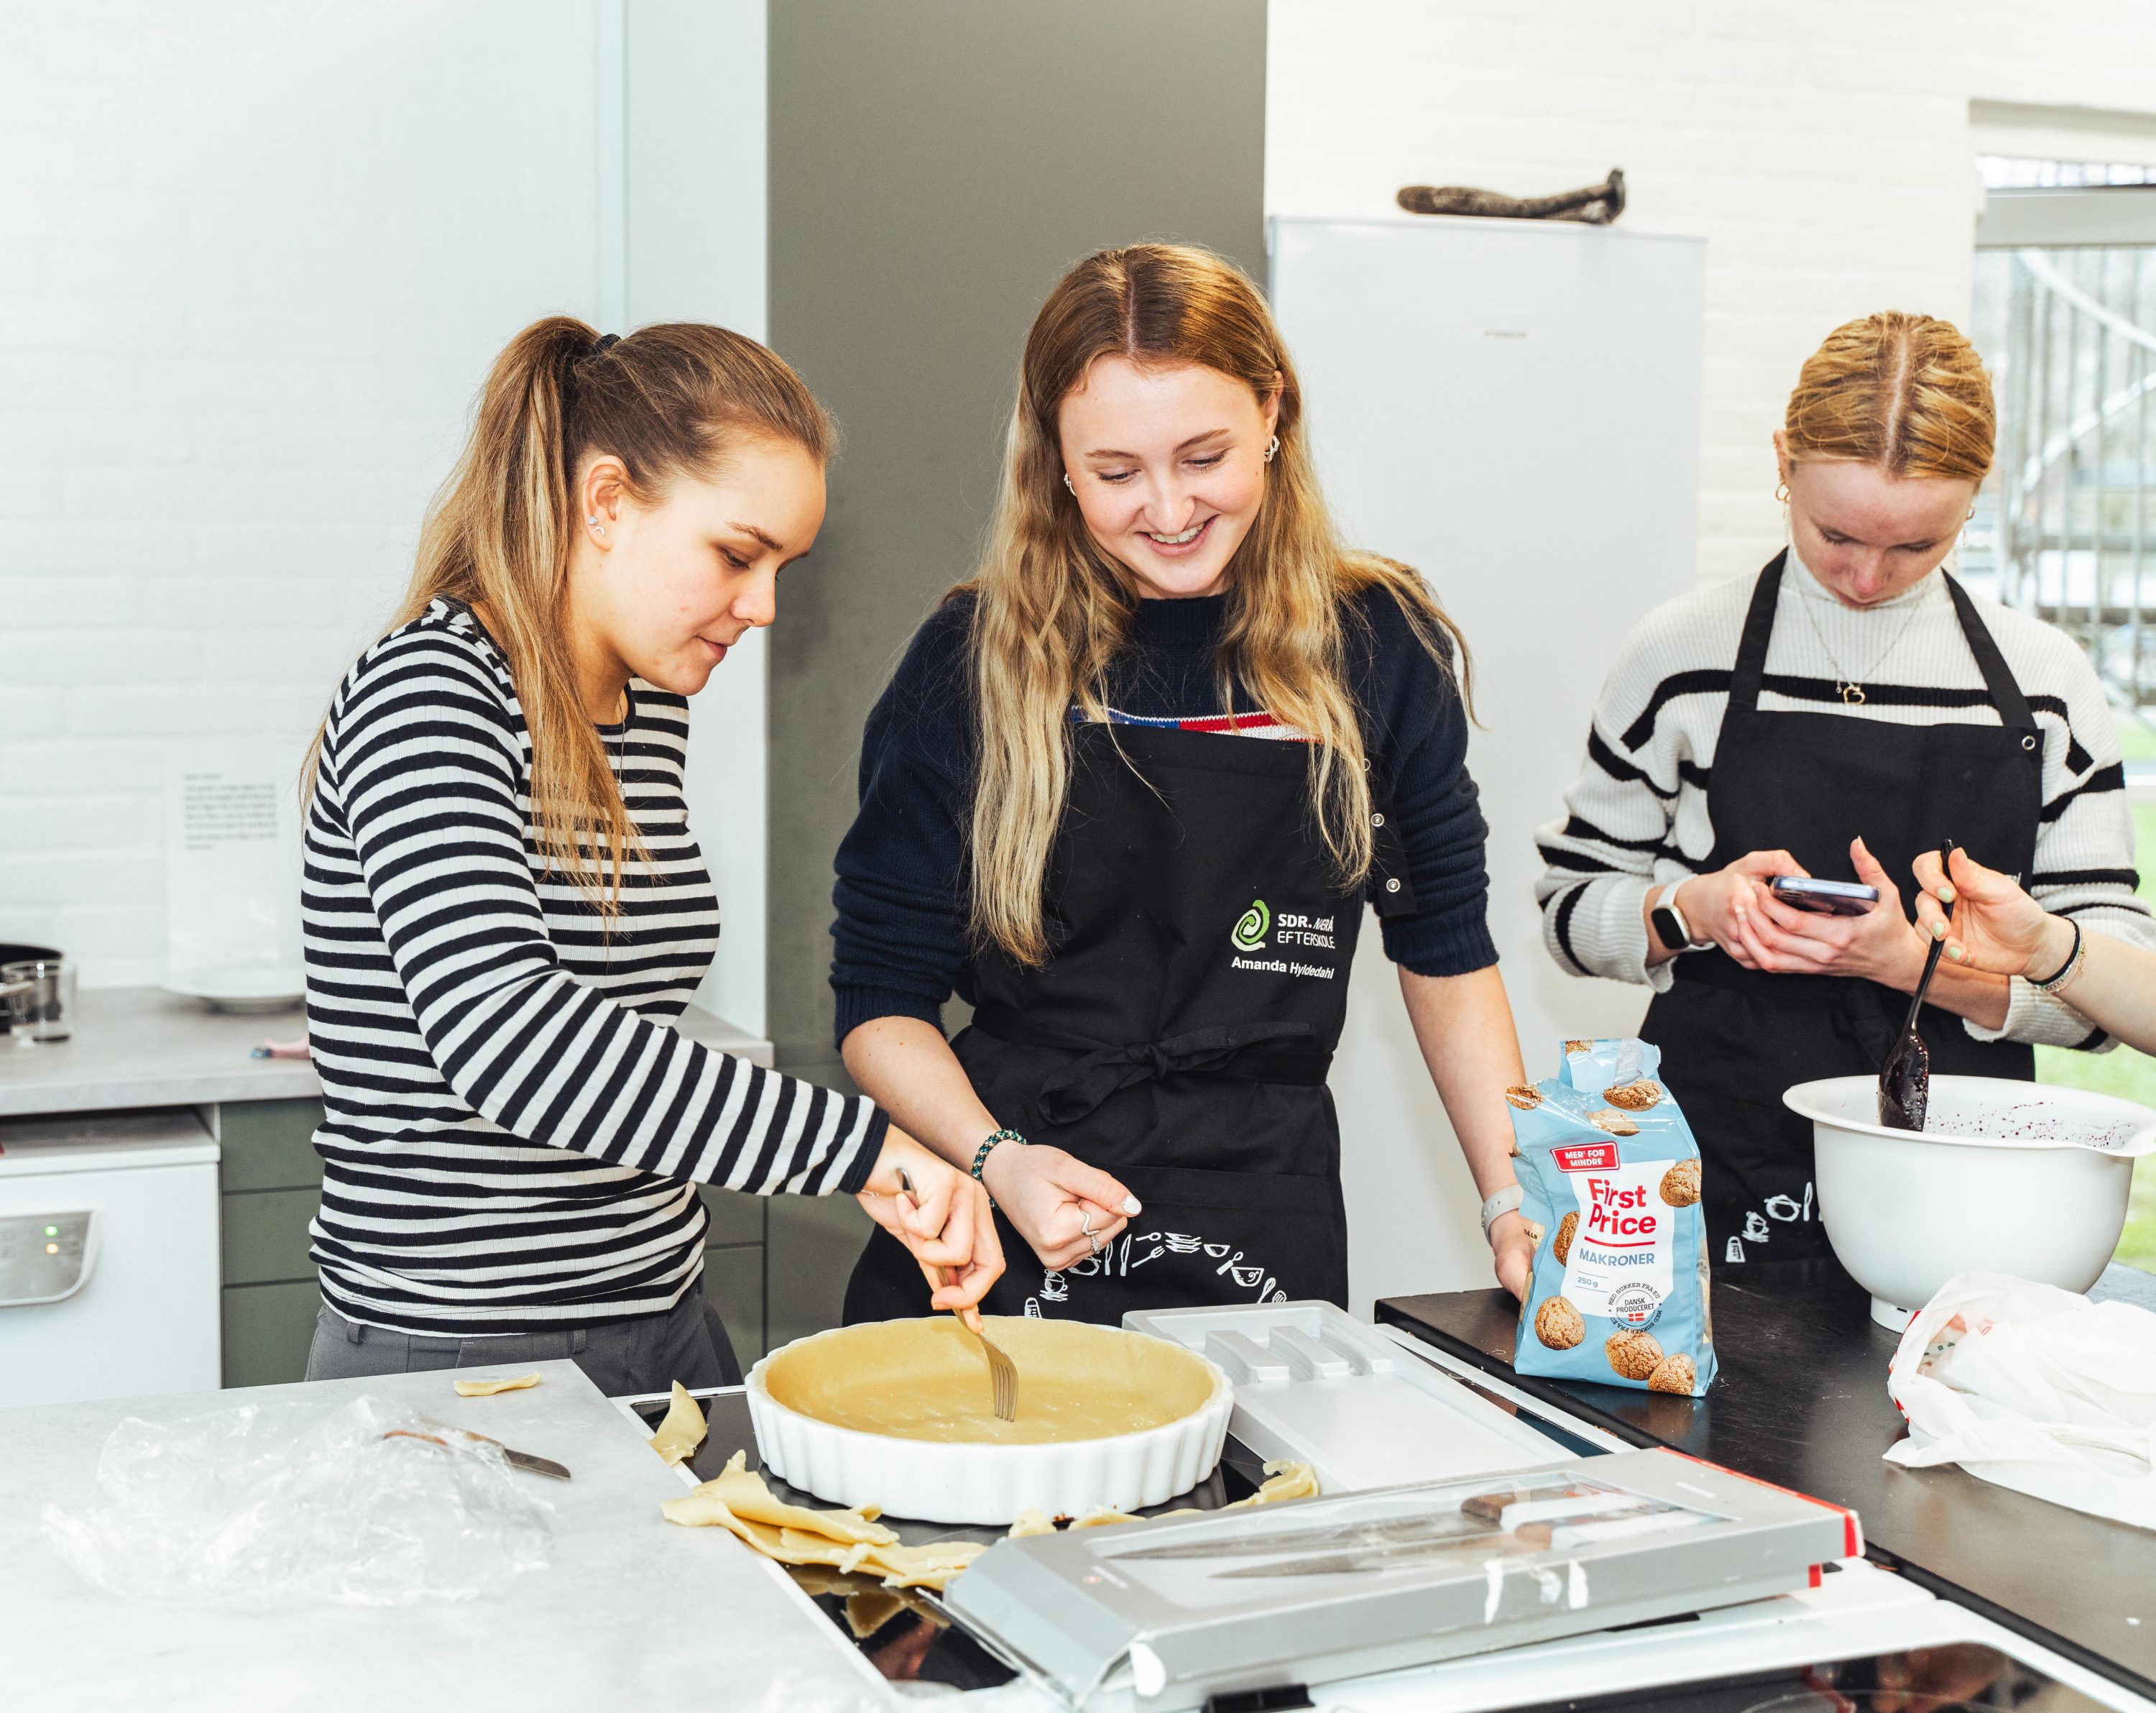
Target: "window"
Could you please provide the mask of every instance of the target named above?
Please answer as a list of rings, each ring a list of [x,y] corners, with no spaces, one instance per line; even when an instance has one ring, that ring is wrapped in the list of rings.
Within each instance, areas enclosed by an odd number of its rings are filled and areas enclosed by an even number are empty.
[[[1979,158],[1988,193],[1978,231],[1970,332],[1992,372],[2000,413],[1998,456],[1964,543],[1963,572],[1969,584],[2065,630],[2087,648],[2118,710],[2130,769],[2156,781],[2156,167],[1986,155]]]

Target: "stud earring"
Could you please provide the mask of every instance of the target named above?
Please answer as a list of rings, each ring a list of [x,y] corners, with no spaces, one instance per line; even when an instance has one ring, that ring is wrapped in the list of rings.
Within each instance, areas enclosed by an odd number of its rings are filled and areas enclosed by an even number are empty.
[[[603,535],[604,528],[598,515],[593,514],[588,517],[588,522],[596,532]]]
[[[1269,444],[1262,456],[1262,461],[1270,465],[1279,450],[1281,442],[1279,437],[1276,435],[1271,437]]]
[[[1075,499],[1075,487],[1069,475],[1065,473],[1062,478],[1064,485]]]

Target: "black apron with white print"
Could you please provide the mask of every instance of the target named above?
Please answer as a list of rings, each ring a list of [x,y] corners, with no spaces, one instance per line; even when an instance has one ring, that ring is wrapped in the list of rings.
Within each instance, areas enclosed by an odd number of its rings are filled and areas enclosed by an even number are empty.
[[[1071,786],[1046,878],[1045,901],[1054,953],[1043,968],[1029,970],[993,949],[975,961],[977,1011],[953,1048],[990,1113],[1037,1144],[1054,1145],[1118,1177],[1144,1207],[1100,1254],[1047,1272],[1006,1218],[997,1217],[1009,1269],[983,1305],[989,1311],[1117,1324],[1126,1311],[1314,1298],[1346,1305],[1348,1278],[1337,1124],[1325,1077],[1340,1034],[1365,888],[1343,889],[1310,813],[1306,744],[1147,726],[1086,724],[1075,731]],[[879,1229],[858,1262],[845,1298],[847,1322],[928,1313],[927,1285],[904,1247]],[[1413,911],[1401,844],[1378,802],[1373,819],[1378,858],[1366,890],[1383,916]]]
[[[1709,872],[1753,851],[1785,849],[1816,878],[1855,880],[1849,846],[1859,836],[1900,889],[1905,911],[1914,915],[1913,858],[1950,837],[1984,865],[2025,879],[2033,864],[2041,803],[2042,739],[2027,702],[1965,591],[1945,573],[1947,589],[2000,724],[1904,725],[1828,713],[1762,712],[1758,707],[1787,552],[1763,569],[1748,615],[1712,766],[1707,800],[1715,838]],[[1783,1090],[1804,1080],[1876,1073],[1907,1016],[1908,995],[1862,979],[1750,971],[1717,949],[1681,954],[1670,990],[1652,1001],[1641,1033],[1662,1049],[1661,1074],[1695,1131],[1704,1160],[1703,1206],[1715,1262],[1804,1258],[1826,1252],[1814,1188],[1812,1125],[1781,1104]],[[2032,1078],[2034,1052],[2027,1044],[1974,1040],[1957,1015],[1926,1005],[1917,1021],[1934,1073]]]

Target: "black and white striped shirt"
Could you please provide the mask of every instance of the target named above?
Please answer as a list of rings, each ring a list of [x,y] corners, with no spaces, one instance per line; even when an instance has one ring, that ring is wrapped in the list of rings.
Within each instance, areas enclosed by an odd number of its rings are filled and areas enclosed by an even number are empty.
[[[1594,712],[1581,774],[1565,798],[1566,814],[1537,833],[1545,871],[1537,886],[1547,949],[1564,970],[1669,987],[1671,964],[1646,968],[1642,904],[1647,892],[1703,870],[1716,839],[1707,798],[1732,671],[1757,576],[1748,574],[1697,589],[1650,612],[1619,649]],[[1978,594],[1974,604],[2033,711],[2044,742],[2041,820],[2028,889],[2051,911],[2074,916],[2086,929],[2156,947],[2149,909],[2137,896],[2133,834],[2118,738],[2101,682],[2082,649],[2062,631]],[[1860,611],[1844,606],[1808,572],[1793,549],[1780,589],[1759,707],[1767,712],[1804,712],[1894,723],[1998,723],[1938,570],[1891,600]],[[2005,1024],[1997,1031],[1964,1020],[1973,1037],[2095,1048],[2107,1041],[2065,1002],[2014,978]],[[1845,705],[1834,687],[1841,678],[1858,678],[1870,692],[1862,706]]]
[[[706,1220],[696,1185],[817,1194],[858,1191],[873,1166],[888,1121],[874,1106],[707,1049],[669,1028],[706,973],[718,940],[718,902],[686,819],[681,779],[688,723],[685,699],[634,682],[623,724],[601,729],[650,859],[625,872],[620,914],[608,929],[565,875],[547,872],[530,826],[530,737],[505,660],[466,608],[443,601],[368,650],[345,677],[330,711],[306,830],[303,905],[311,1052],[324,1088],[322,1201],[311,1235],[324,1300],[349,1319],[414,1333],[463,1336],[665,1312],[700,1279]]]

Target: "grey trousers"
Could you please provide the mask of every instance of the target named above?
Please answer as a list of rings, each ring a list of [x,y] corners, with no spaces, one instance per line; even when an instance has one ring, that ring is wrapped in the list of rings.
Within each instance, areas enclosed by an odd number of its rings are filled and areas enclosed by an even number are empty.
[[[324,1304],[320,1309],[305,1374],[308,1381],[564,1359],[573,1360],[603,1394],[613,1397],[666,1391],[675,1380],[691,1388],[738,1385],[743,1377],[721,1318],[700,1289],[692,1289],[667,1313],[594,1326],[565,1326],[524,1334],[461,1337],[414,1335],[355,1323]]]

